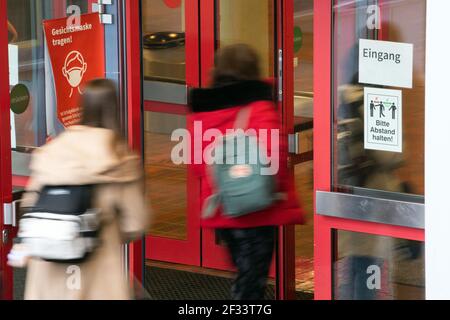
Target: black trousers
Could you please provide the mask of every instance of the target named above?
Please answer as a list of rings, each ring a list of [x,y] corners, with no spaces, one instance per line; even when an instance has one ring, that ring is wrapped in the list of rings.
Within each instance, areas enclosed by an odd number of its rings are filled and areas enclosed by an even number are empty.
[[[238,270],[238,274],[231,292],[233,300],[262,300],[264,297],[269,271],[274,250],[276,231],[276,227],[259,227],[261,228],[241,229],[224,229],[218,230],[219,236],[226,243],[234,263]]]

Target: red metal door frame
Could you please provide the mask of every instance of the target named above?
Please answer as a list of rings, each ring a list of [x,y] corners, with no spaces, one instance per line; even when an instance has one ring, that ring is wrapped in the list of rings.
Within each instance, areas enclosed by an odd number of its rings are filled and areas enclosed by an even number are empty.
[[[314,91],[315,95],[314,116],[315,125],[314,146],[314,203],[316,190],[331,191],[331,88],[331,80],[332,16],[332,0],[314,0]],[[326,226],[326,218],[321,216],[315,215],[314,219],[314,241],[315,245],[314,258],[315,282],[315,299],[331,299],[331,241],[331,232]]]
[[[187,184],[186,189],[188,202],[187,213],[187,240],[180,240],[147,235],[145,241],[145,257],[148,259],[188,265],[200,266],[200,238],[199,209],[200,205],[198,202],[200,191],[200,186],[198,181],[195,177],[191,168],[187,168]],[[185,21],[186,25],[185,29],[186,45],[186,85],[190,88],[200,86],[199,62],[200,55],[199,50],[199,40],[200,36],[199,21],[199,0],[186,0],[185,9]],[[185,105],[169,104],[151,101],[144,101],[144,109],[147,111],[155,111],[176,114],[187,114],[189,109]],[[141,126],[143,113],[139,106],[135,105],[133,113],[133,126]],[[129,23],[132,25],[133,32],[142,36],[139,24],[140,16]],[[133,141],[140,141],[142,144],[142,132],[137,129],[135,129],[130,136]],[[187,118],[187,129],[192,132],[192,122],[188,114]],[[133,0],[127,0],[134,3]],[[138,50],[142,50],[140,46]]]
[[[142,52],[141,48],[140,15],[141,14],[139,3],[134,0],[126,0],[125,5],[126,45],[126,70],[128,121],[128,139],[130,147],[138,153],[142,153],[141,121],[142,99],[142,85],[141,58]],[[143,282],[144,264],[144,240],[132,242],[129,246],[129,261],[130,281],[132,284],[134,279],[138,280],[141,284]]]
[[[12,203],[12,183],[11,178],[12,174],[11,161],[10,111],[9,80],[8,43],[7,12],[7,0],[0,0],[0,133],[0,191],[0,228],[1,232],[6,231],[12,234],[13,230],[11,226],[4,226],[3,203]],[[11,248],[11,241],[7,244],[3,244],[0,237],[0,275],[4,275],[0,280],[0,287],[3,292],[0,292],[0,298],[9,299],[13,298],[13,280],[12,269],[6,265],[6,256],[9,252]]]
[[[332,16],[333,0],[314,0],[314,82],[315,99],[314,120],[315,124],[314,145],[314,191],[331,191],[332,185],[332,104],[332,37],[333,21]],[[314,234],[315,251],[314,258],[315,280],[315,300],[331,300],[333,288],[332,268],[333,264],[333,243],[332,234],[333,230],[341,230],[420,241],[424,241],[424,230],[344,219],[320,216],[315,209]]]
[[[278,16],[281,23],[277,24],[278,33],[278,48],[283,49],[283,100],[279,105],[280,110],[282,110],[283,131],[283,136],[287,136],[294,133],[294,36],[294,2],[290,0],[284,0],[278,2]],[[295,226],[279,227],[279,233],[277,257],[277,298],[284,300],[295,300]],[[295,184],[294,167],[290,165],[290,177]],[[294,159],[289,159],[288,164],[292,164]]]
[[[200,21],[202,32],[200,40],[201,61],[200,65],[201,71],[201,78],[200,87],[207,87],[210,83],[210,72],[214,66],[214,59],[216,47],[216,15],[215,0],[200,0]],[[202,229],[202,236],[201,246],[202,258],[202,266],[209,268],[223,270],[233,270],[233,266],[226,250],[223,246],[216,244],[216,240],[215,231],[210,229]]]

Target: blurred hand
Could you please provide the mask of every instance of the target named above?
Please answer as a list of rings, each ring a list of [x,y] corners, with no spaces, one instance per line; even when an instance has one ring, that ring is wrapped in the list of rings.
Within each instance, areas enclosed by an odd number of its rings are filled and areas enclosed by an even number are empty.
[[[7,257],[8,259],[7,264],[12,267],[18,268],[22,268],[26,267],[30,258],[27,251],[25,246],[22,244],[15,244],[10,252]]]

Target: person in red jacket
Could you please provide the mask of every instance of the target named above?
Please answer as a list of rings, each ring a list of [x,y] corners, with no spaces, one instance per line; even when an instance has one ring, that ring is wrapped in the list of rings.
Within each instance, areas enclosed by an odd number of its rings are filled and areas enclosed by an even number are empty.
[[[275,130],[282,133],[279,139],[279,152],[272,152],[270,134],[267,142],[268,152],[277,168],[276,178],[278,190],[286,196],[267,209],[236,218],[231,218],[223,214],[220,209],[212,216],[202,217],[201,227],[217,229],[220,238],[226,243],[232,259],[238,270],[238,274],[232,289],[232,298],[236,300],[259,300],[264,298],[267,280],[276,241],[278,226],[298,224],[303,223],[303,213],[294,188],[293,177],[288,174],[287,159],[287,138],[283,133],[279,111],[274,103],[274,89],[271,83],[262,80],[259,57],[255,50],[243,43],[222,48],[217,54],[216,65],[212,75],[212,86],[208,88],[191,90],[190,103],[194,123],[200,123],[203,133],[210,129],[218,130],[224,135],[227,129],[233,129],[239,112],[244,108],[249,108],[248,129],[253,129],[257,132]],[[204,158],[201,163],[193,164],[194,170],[201,180],[201,200],[203,204],[213,193],[214,188],[211,184]],[[211,142],[205,141],[199,143],[193,142],[194,152],[201,155]],[[202,150],[195,150],[196,146],[200,146]]]

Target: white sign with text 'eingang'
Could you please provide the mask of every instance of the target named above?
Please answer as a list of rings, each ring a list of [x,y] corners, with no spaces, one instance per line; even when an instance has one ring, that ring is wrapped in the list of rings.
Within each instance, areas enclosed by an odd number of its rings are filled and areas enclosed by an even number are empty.
[[[360,39],[359,48],[359,82],[365,84],[369,84],[408,88],[413,88],[413,45],[405,43]]]

